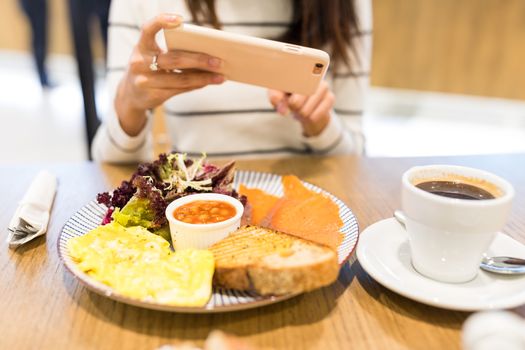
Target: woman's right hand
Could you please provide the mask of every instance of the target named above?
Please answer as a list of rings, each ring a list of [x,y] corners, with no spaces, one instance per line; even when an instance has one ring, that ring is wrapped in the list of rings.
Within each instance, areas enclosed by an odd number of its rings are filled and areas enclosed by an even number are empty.
[[[177,28],[182,22],[182,17],[169,14],[163,14],[154,18],[143,26],[140,39],[138,43],[133,50],[126,72],[117,89],[115,100],[115,107],[122,128],[129,136],[137,136],[146,124],[146,111],[160,105],[173,96],[185,92],[200,88],[210,84],[221,84],[224,80],[221,70],[222,63],[220,59],[201,53],[182,51],[175,51],[163,52],[155,41],[155,35],[162,29]],[[157,55],[158,70],[153,72],[150,68],[154,55]],[[179,70],[183,73],[174,73],[173,70]]]

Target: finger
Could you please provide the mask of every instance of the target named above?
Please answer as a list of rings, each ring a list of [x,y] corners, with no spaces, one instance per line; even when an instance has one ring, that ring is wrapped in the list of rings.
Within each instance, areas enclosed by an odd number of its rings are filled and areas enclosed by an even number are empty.
[[[311,115],[314,111],[317,106],[321,103],[329,90],[328,84],[320,84],[320,85],[315,93],[309,97],[301,108],[298,112],[301,116],[307,117]]]
[[[307,96],[296,94],[292,94],[288,100],[288,106],[294,111],[299,111],[302,107],[308,98]]]
[[[191,52],[179,50],[177,51],[172,51],[164,53],[158,55],[157,61],[160,68],[169,70],[178,69],[198,69],[215,72],[220,70],[223,61],[219,58],[202,53]]]
[[[194,86],[190,88],[178,89],[180,88],[164,89],[156,89],[152,90],[152,94],[153,93],[157,96],[159,100],[164,101],[168,100],[172,97],[182,93],[194,90],[205,87],[207,85],[203,85],[201,86]]]
[[[289,107],[288,106],[288,99],[290,95],[289,93],[285,93],[281,91],[275,90],[270,89],[269,91],[268,89],[268,94],[270,101],[276,110],[279,114],[285,116],[289,115],[290,111]]]
[[[141,35],[138,45],[139,49],[143,52],[154,54],[158,53],[160,49],[157,44],[155,38],[156,34],[162,29],[169,29],[178,27],[183,21],[182,17],[177,15],[171,14],[160,14],[145,24],[144,24],[142,28]]]
[[[329,114],[331,109],[333,108],[335,101],[335,97],[333,93],[329,91],[328,91],[325,96],[323,100],[321,102],[315,109],[313,113],[309,116],[309,118],[312,122],[316,122],[320,120],[328,114]]]
[[[212,84],[220,84],[225,81],[223,75],[200,71],[194,71],[190,72],[186,71],[184,73],[178,74],[157,72],[147,76],[147,82],[143,81],[136,82],[138,83],[142,83],[144,88],[166,89],[191,89],[196,87],[200,87]]]
[[[268,92],[268,97],[270,102],[273,106],[274,108],[284,99],[285,93],[281,91],[277,90],[269,89]]]

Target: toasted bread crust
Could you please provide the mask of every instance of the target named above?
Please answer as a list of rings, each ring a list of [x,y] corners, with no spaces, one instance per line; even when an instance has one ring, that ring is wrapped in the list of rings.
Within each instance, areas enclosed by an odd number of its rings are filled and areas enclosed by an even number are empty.
[[[216,262],[214,281],[216,285],[231,289],[255,291],[262,295],[278,295],[305,292],[331,284],[337,278],[339,270],[336,253],[330,248],[289,235],[263,228],[251,226],[244,226],[224,240],[213,245],[210,249],[214,254]]]
[[[221,287],[239,290],[253,290],[253,287],[250,278],[248,270],[246,268],[238,267],[220,267],[218,271],[216,266],[213,278],[213,284]]]

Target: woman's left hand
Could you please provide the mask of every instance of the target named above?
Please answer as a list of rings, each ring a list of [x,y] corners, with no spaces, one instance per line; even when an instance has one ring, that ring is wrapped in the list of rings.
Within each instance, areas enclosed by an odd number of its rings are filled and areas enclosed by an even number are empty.
[[[302,125],[304,137],[310,137],[319,135],[326,127],[330,120],[330,114],[335,102],[335,96],[330,90],[328,84],[323,80],[314,94],[310,96],[306,96],[297,94],[290,94],[275,90],[268,90],[269,100],[276,109],[278,113],[285,116],[292,112],[294,116]]]

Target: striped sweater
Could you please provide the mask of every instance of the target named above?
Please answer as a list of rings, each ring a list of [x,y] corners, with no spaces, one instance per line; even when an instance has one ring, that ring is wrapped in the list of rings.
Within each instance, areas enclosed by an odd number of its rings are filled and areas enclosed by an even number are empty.
[[[349,50],[351,68],[339,64],[338,71],[328,71],[326,78],[336,99],[329,124],[317,137],[303,137],[300,124],[292,118],[278,115],[268,100],[267,89],[229,81],[217,86],[211,86],[174,96],[164,104],[167,126],[174,150],[192,155],[205,152],[212,157],[276,156],[311,153],[324,154],[361,153],[365,142],[361,130],[361,120],[370,67],[371,35],[371,11],[370,0],[356,0],[359,30],[353,37],[354,50]],[[113,0],[111,5],[108,56],[108,89],[113,102],[118,83],[124,75],[129,57],[140,36],[140,29],[145,22],[160,13],[174,13],[182,15],[186,20],[192,20],[184,0]],[[216,10],[224,30],[266,38],[276,38],[283,34],[290,24],[292,13],[291,1],[281,0],[216,0]],[[131,138],[121,128],[112,104],[110,109],[96,135],[93,144],[92,151],[95,160],[120,163],[152,160],[151,116],[143,132]],[[160,32],[157,37],[159,46],[165,48],[164,40]]]

